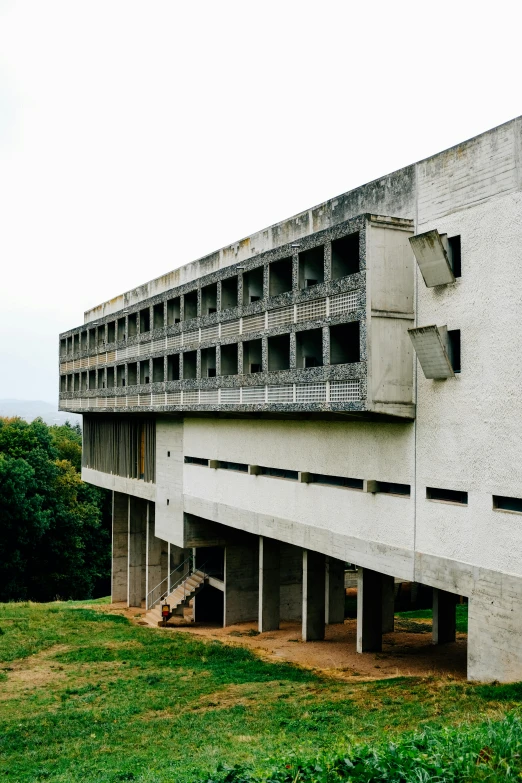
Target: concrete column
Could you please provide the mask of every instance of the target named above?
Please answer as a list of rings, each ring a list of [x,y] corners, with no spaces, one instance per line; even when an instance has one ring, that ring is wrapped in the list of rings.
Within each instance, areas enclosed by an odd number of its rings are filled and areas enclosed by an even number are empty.
[[[284,543],[280,543],[280,621],[302,621],[303,567],[303,562],[302,549],[293,545]]]
[[[456,611],[457,595],[440,589],[433,588],[433,644],[441,644],[456,641]]]
[[[129,534],[129,556],[128,579],[128,606],[140,607],[145,599],[146,591],[146,543],[147,521],[147,501],[140,498],[130,497]]]
[[[326,557],[326,564],[325,593],[325,624],[344,623],[345,599],[344,574],[345,568],[344,562],[332,557]]]
[[[163,578],[162,573],[162,553],[163,541],[155,536],[154,503],[147,502],[147,509],[146,548],[146,595],[156,588],[152,599],[155,600],[168,588],[166,580],[164,585],[160,584]]]
[[[374,651],[381,651],[382,647],[382,574],[365,568],[359,568],[357,586],[357,634],[356,649],[358,653]]]
[[[278,541],[260,535],[259,540],[259,609],[258,614],[259,632],[278,630],[280,619],[280,550]]]
[[[394,617],[395,595],[395,581],[393,576],[386,575],[382,574],[382,633],[394,632]]]
[[[113,491],[112,500],[112,567],[111,598],[112,602],[128,602],[128,559],[129,537],[129,495]]]
[[[239,537],[227,543],[225,547],[224,568],[224,627],[235,623],[252,621],[258,619],[259,598],[259,544],[258,537],[251,535]]]
[[[323,640],[325,635],[325,595],[323,587],[325,583],[325,555],[314,551],[304,549],[303,554],[303,597],[302,620],[302,641]]]

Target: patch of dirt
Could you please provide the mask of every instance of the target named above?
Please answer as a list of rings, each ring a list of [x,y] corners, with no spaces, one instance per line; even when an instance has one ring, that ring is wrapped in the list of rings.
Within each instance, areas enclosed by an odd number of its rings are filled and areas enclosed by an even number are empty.
[[[379,653],[356,654],[356,619],[346,619],[344,624],[327,625],[325,641],[311,642],[301,642],[301,623],[282,623],[280,630],[257,634],[257,623],[244,623],[224,628],[180,625],[165,631],[189,633],[205,638],[215,639],[227,644],[248,647],[267,660],[280,660],[292,662],[342,680],[356,679],[381,679],[402,676],[413,676],[420,677],[448,675],[456,679],[466,679],[467,634],[457,634],[457,642],[438,646],[432,644],[431,634],[414,632],[404,628],[399,619],[394,632],[383,635],[383,650]]]
[[[71,645],[57,644],[31,656],[11,662],[3,667],[8,678],[7,682],[3,683],[0,692],[0,700],[8,700],[20,696],[20,691],[44,686],[52,682],[65,679],[66,675],[64,666],[52,661],[56,653],[65,652],[71,649]]]

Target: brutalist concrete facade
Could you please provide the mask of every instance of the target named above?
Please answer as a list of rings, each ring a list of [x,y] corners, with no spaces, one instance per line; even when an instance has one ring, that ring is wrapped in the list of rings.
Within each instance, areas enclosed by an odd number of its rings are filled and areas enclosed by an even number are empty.
[[[200,618],[218,612],[224,623],[258,618],[262,631],[277,627],[281,619],[302,620],[304,639],[321,638],[325,623],[340,619],[339,577],[345,561],[358,566],[358,651],[379,649],[383,630],[391,627],[388,587],[391,576],[425,585],[433,590],[435,644],[453,640],[456,596],[469,602],[468,675],[471,680],[522,680],[522,427],[520,423],[522,246],[522,123],[521,117],[457,146],[316,207],[87,311],[83,325],[60,335],[61,408],[84,413],[84,479],[114,491],[114,597],[134,604],[145,600],[183,558],[194,546],[201,564],[214,557],[215,574],[195,600]],[[449,283],[427,286],[408,240],[420,234],[440,237]],[[423,356],[416,360],[412,342],[416,330],[424,336]],[[435,368],[442,356],[448,370],[443,381]],[[429,373],[421,363],[437,348]],[[114,457],[117,449],[125,451],[126,461]]]

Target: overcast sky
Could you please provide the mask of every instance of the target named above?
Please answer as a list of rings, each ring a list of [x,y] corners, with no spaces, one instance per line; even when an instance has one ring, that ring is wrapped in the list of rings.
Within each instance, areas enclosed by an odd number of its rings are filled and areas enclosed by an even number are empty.
[[[505,122],[521,113],[519,24],[513,3],[439,2],[351,2],[291,0],[181,2],[174,0],[0,0],[0,398],[57,400],[57,333],[82,323],[84,310],[113,296],[297,212]]]

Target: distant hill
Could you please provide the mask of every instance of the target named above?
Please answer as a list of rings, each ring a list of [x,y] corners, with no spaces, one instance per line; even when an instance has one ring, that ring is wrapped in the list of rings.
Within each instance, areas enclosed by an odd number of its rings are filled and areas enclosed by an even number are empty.
[[[40,400],[32,400],[0,399],[0,416],[13,417],[17,416],[24,419],[29,422],[40,416],[47,424],[63,425],[67,420],[72,424],[82,423],[82,417],[77,414],[58,411],[57,406]]]

